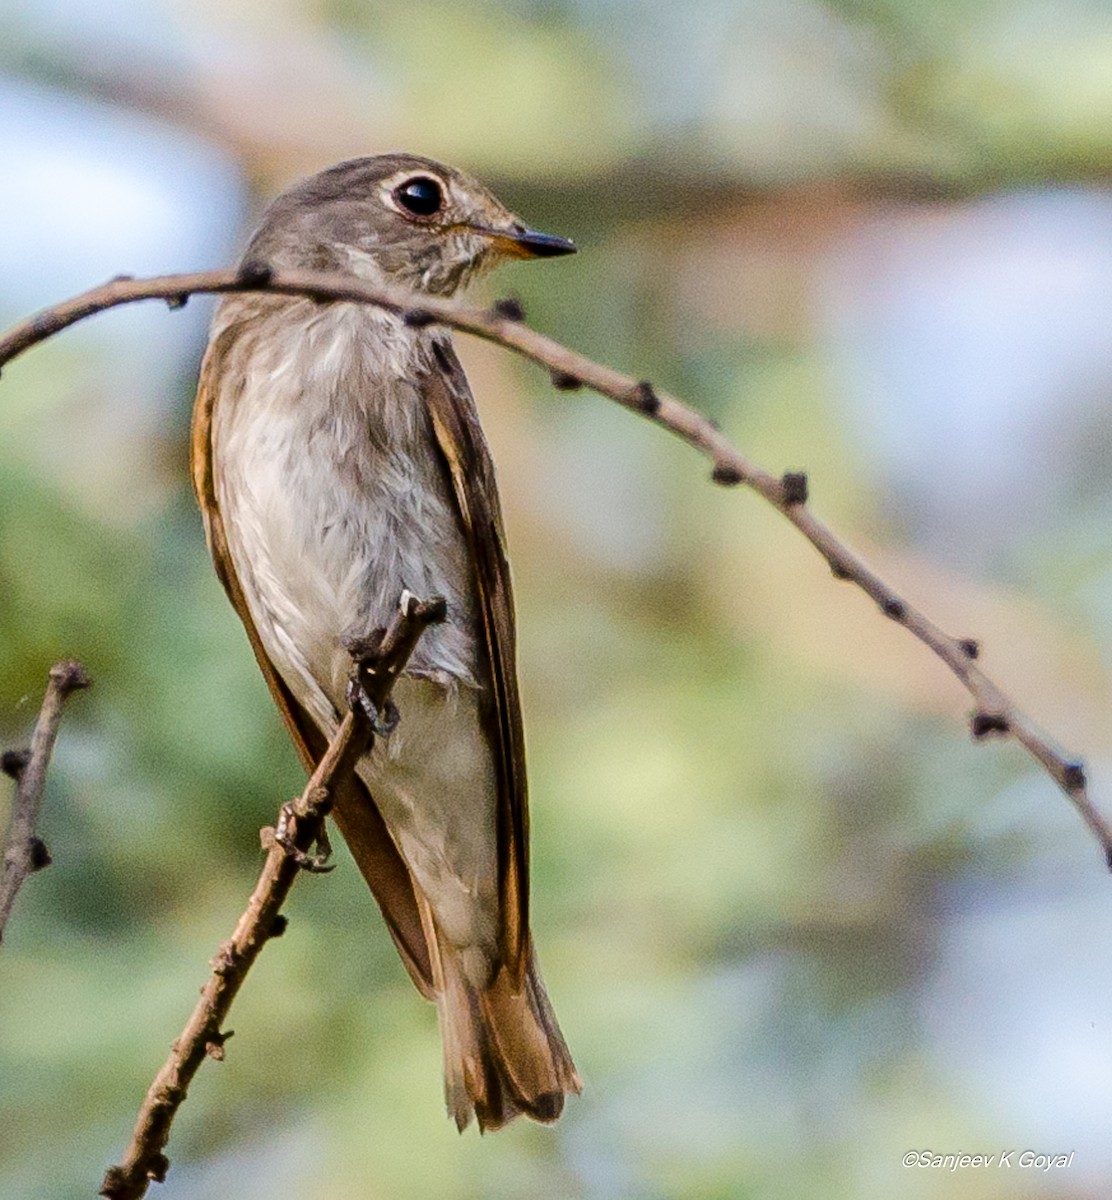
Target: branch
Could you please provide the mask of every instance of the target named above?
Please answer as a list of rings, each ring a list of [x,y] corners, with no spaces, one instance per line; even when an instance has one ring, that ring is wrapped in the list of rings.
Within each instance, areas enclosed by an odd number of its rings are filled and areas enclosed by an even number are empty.
[[[7,751],[2,758],[2,769],[17,781],[9,826],[0,861],[0,942],[17,894],[28,875],[49,865],[51,860],[45,845],[35,832],[46,781],[46,773],[53,750],[66,700],[74,691],[89,687],[90,681],[82,665],[74,659],[57,663],[50,670],[43,702],[32,736],[29,751]]]
[[[694,412],[674,396],[593,361],[524,325],[519,305],[502,302],[487,310],[440,298],[376,286],[349,275],[308,272],[273,272],[265,263],[247,263],[240,269],[168,276],[143,280],[121,277],[37,314],[0,337],[0,366],[38,342],[96,312],[143,299],[162,299],[179,308],[191,293],[262,292],[369,304],[400,315],[410,326],[444,325],[501,345],[550,369],[554,386],[567,391],[585,385],[676,435],[711,461],[713,481],[724,486],[746,485],[779,511],[822,555],[836,578],[853,582],[878,605],[883,614],[908,630],[948,667],[974,699],[971,733],[978,740],[994,735],[1014,737],[1042,766],[1075,806],[1098,840],[1112,869],[1112,827],[1090,798],[1083,764],[1058,750],[1010,698],[975,662],[980,651],[976,642],[948,634],[896,592],[808,509],[807,477],[801,473],[771,474],[743,456],[709,420]]]
[[[249,902],[230,939],[221,946],[211,963],[213,969],[196,1006],[144,1099],[131,1140],[121,1163],[107,1170],[99,1195],[115,1200],[137,1200],[145,1194],[151,1181],[164,1182],[170,1163],[164,1152],[174,1120],[196,1072],[206,1057],[222,1060],[224,1043],[232,1032],[220,1030],[235,997],[267,940],[282,935],[286,922],[279,912],[300,870],[324,870],[321,859],[307,853],[316,843],[327,850],[324,828],[334,782],[351,771],[358,757],[370,748],[374,735],[365,714],[353,706],[344,717],[300,797],[282,807],[277,829],[262,829],[262,843],[269,852]],[[357,670],[364,700],[376,710],[386,709],[392,687],[426,627],[443,619],[445,611],[442,599],[425,603],[406,593],[392,622],[371,647],[361,646]]]

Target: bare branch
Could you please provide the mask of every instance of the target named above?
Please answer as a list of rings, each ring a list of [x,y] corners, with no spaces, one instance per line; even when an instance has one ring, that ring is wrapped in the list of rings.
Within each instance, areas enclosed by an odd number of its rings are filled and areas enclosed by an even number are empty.
[[[122,1161],[107,1171],[99,1194],[112,1200],[136,1200],[144,1195],[151,1181],[163,1182],[170,1165],[165,1152],[173,1121],[204,1058],[223,1059],[223,1045],[231,1034],[221,1029],[238,991],[267,940],[284,932],[285,920],[279,912],[301,868],[316,869],[316,859],[307,853],[315,843],[325,845],[324,822],[330,808],[332,783],[351,771],[357,758],[369,748],[374,736],[365,714],[353,707],[343,718],[326,751],[299,798],[282,807],[277,831],[269,826],[262,831],[262,843],[269,852],[252,895],[230,939],[221,946],[212,961],[212,972],[190,1017],[146,1095],[129,1145]],[[361,647],[359,675],[367,699],[379,709],[385,707],[392,688],[424,629],[444,618],[443,600],[424,602],[406,594],[392,622],[373,647]]]
[[[50,671],[43,703],[33,732],[29,751],[8,751],[3,756],[2,769],[17,781],[9,826],[0,863],[0,942],[17,894],[28,875],[50,864],[50,857],[45,845],[35,832],[49,765],[66,700],[74,691],[89,687],[90,681],[83,666],[74,659],[55,664]]]
[[[908,603],[808,509],[806,477],[797,471],[778,477],[745,458],[712,423],[668,393],[591,360],[522,324],[519,310],[476,308],[445,299],[374,286],[348,275],[307,272],[273,272],[263,263],[249,263],[238,272],[227,270],[140,280],[122,277],[37,314],[0,337],[0,365],[67,326],[104,309],[144,299],[159,298],[179,307],[190,294],[259,291],[370,304],[401,315],[413,327],[440,323],[500,345],[549,368],[555,387],[569,391],[582,384],[658,424],[703,454],[712,464],[711,479],[722,486],[746,485],[775,507],[821,553],[836,578],[853,582],[877,604],[883,614],[907,629],[946,665],[974,699],[971,733],[978,739],[994,734],[1013,738],[1037,760],[1077,808],[1099,842],[1112,868],[1112,827],[1090,798],[1083,764],[1058,750],[998,685],[976,666],[977,646],[969,639],[948,635],[926,615]]]

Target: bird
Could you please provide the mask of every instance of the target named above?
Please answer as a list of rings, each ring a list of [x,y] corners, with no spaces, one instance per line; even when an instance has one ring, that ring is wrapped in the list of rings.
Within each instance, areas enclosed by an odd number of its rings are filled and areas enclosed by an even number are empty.
[[[540,975],[529,926],[527,793],[511,582],[494,467],[468,383],[445,328],[372,305],[277,294],[262,289],[225,296],[217,307],[200,373],[191,437],[192,476],[211,556],[304,766],[312,770],[350,703],[348,644],[386,625],[402,594],[445,598],[447,618],[426,630],[392,692],[400,719],[336,786],[333,817],[375,898],[409,975],[422,995],[435,1002],[443,1046],[446,1104],[461,1133],[475,1117],[481,1131],[500,1128],[519,1114],[551,1123],[582,1086]],[[426,157],[393,153],[347,160],[295,184],[271,202],[243,255],[240,271],[338,271],[368,282],[446,298],[501,261],[570,255],[573,242],[528,228],[477,180]]]

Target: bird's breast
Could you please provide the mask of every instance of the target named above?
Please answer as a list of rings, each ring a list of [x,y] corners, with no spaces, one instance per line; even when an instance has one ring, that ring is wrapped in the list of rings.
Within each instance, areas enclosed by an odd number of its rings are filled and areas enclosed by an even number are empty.
[[[423,597],[445,595],[449,620],[423,637],[410,668],[445,681],[476,685],[476,607],[473,575],[452,492],[420,390],[420,377],[428,368],[423,335],[388,315],[352,305],[317,305],[301,301],[260,321],[231,341],[213,421],[213,461],[218,504],[224,516],[232,558],[265,648],[297,697],[326,728],[341,705],[350,661],[339,640],[346,633],[367,634],[386,623],[404,589]]]

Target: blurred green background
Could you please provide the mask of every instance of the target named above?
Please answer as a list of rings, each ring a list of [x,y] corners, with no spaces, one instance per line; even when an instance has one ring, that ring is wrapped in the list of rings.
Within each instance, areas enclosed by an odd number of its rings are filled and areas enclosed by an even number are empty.
[[[412,989],[346,852],[336,873],[297,884],[288,935],[267,950],[234,1008],[227,1062],[204,1066],[174,1130],[166,1198],[677,1200],[1104,1197],[1112,1169],[1112,887],[1076,814],[1014,746],[972,746],[962,724],[970,702],[938,663],[827,571],[800,538],[754,498],[710,487],[705,463],[657,430],[589,395],[553,393],[543,372],[466,340],[460,344],[499,465],[517,583],[533,802],[534,922],[548,984],[587,1086],[557,1127],[458,1137],[443,1113],[436,1017]],[[1098,794],[1112,806],[1112,191],[1112,5],[1094,0],[782,0],[475,0],[465,4],[329,0],[8,0],[0,9],[0,317],[4,323],[117,273],[182,270],[231,262],[266,199],[293,179],[348,156],[405,148],[472,170],[533,225],[577,239],[577,258],[504,270],[485,295],[519,294],[535,324],[592,355],[684,395],[772,470],[808,469],[815,509],[948,630],[984,639],[984,663],[1037,719],[1088,761]],[[246,898],[260,861],[257,833],[301,779],[244,637],[210,569],[186,476],[186,428],[211,304],[196,298],[179,314],[157,305],[105,315],[27,354],[0,381],[0,744],[24,743],[52,660],[80,655],[97,683],[67,714],[41,825],[56,863],[24,888],[0,958],[0,1197],[22,1200],[89,1196],[128,1138],[138,1103]],[[1068,1171],[904,1168],[906,1151],[1077,1153]]]

